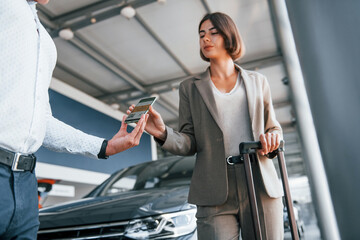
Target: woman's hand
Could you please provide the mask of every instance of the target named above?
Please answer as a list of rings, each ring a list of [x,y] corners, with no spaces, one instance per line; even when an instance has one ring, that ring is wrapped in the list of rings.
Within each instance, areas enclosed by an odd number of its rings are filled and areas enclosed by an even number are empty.
[[[149,115],[146,126],[145,127],[145,131],[146,131],[150,134],[156,138],[161,139],[159,140],[165,141],[167,136],[166,129],[164,122],[161,116],[158,112],[154,110],[152,106],[150,106],[149,111],[147,114]],[[135,105],[131,105],[127,111],[128,116],[134,108],[136,106]]]
[[[264,155],[265,155],[274,151],[279,148],[280,144],[280,134],[276,133],[268,133],[264,134],[261,134],[259,138],[262,146],[262,149],[258,150],[259,154]]]

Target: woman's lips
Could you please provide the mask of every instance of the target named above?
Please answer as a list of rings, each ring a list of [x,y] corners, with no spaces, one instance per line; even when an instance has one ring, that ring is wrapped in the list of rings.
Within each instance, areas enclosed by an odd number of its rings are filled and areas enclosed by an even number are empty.
[[[204,50],[209,50],[214,47],[212,46],[206,46],[205,45]]]

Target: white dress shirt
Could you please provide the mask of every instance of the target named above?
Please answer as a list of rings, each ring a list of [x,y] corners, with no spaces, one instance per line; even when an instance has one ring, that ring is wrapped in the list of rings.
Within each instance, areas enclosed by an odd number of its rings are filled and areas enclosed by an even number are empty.
[[[96,158],[104,139],[86,134],[52,117],[51,109],[49,103],[48,89],[56,62],[57,56],[56,48],[53,41],[45,29],[40,23],[36,13],[35,2],[23,0],[0,0],[0,147],[16,152],[27,154],[36,152],[42,145],[52,150],[80,154]]]

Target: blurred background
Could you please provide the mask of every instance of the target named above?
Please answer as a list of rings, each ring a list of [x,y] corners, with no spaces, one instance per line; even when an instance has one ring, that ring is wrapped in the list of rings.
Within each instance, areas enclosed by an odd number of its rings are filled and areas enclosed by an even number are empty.
[[[357,12],[360,7],[358,1],[315,1],[245,0],[125,0],[52,0],[48,5],[37,5],[40,20],[55,41],[58,53],[58,58],[50,93],[54,115],[66,122],[74,121],[74,115],[68,108],[81,102],[80,111],[90,112],[95,110],[118,121],[130,105],[147,96],[158,96],[154,106],[164,119],[166,124],[176,129],[178,125],[178,87],[181,82],[206,70],[208,63],[201,60],[199,53],[198,23],[205,14],[218,11],[226,13],[236,22],[246,46],[246,56],[236,62],[243,68],[260,72],[266,76],[270,84],[276,115],[283,129],[286,146],[285,156],[293,199],[303,222],[305,239],[337,239],[336,235],[325,232],[326,214],[321,203],[333,204],[342,239],[354,239],[360,194],[353,187],[359,177],[360,163],[355,144],[359,131],[357,125],[360,119],[360,85],[356,70],[359,66],[360,49],[357,45],[360,40],[358,26],[360,18]],[[115,170],[140,162],[154,160],[171,155],[156,146],[148,135],[145,143],[127,155],[120,156],[123,160],[113,169],[113,162],[88,168],[74,165],[74,161],[69,161],[64,167],[63,161],[68,155],[53,155],[42,148],[39,158],[46,165],[41,165],[38,172],[39,180],[52,177],[52,191],[41,188],[41,205],[46,206],[65,201],[81,198]],[[94,177],[66,177],[62,174],[55,175],[56,171],[78,176],[91,171]],[[80,114],[74,125],[82,125],[87,115]],[[51,166],[63,167],[62,171],[56,170],[50,174],[48,170]],[[117,125],[108,118],[109,125]],[[91,160],[84,165],[95,164]],[[329,219],[333,210],[329,208]]]

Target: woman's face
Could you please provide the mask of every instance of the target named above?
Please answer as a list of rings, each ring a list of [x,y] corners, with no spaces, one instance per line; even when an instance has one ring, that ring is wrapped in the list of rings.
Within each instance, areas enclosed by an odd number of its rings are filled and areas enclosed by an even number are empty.
[[[210,20],[207,20],[202,23],[199,33],[200,41],[200,47],[203,54],[206,58],[213,59],[220,58],[225,56],[227,57],[229,56],[225,48],[224,47],[224,39],[218,31],[213,25]]]

